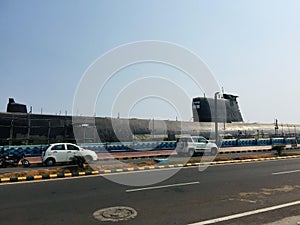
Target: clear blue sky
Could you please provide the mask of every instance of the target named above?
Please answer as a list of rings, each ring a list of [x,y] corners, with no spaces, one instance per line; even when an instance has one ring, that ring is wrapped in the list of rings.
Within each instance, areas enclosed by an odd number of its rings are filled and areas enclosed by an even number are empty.
[[[111,49],[129,42],[144,40],[161,40],[179,44],[193,51],[206,62],[213,72],[220,86],[224,86],[225,92],[238,94],[240,107],[246,122],[265,122],[272,123],[276,117],[280,123],[300,123],[299,97],[300,93],[300,0],[237,0],[153,1],[131,0],[121,1],[88,1],[28,0],[24,1],[0,0],[0,7],[0,110],[5,111],[8,97],[14,97],[17,101],[33,107],[33,112],[39,113],[42,107],[43,112],[53,114],[66,111],[71,112],[74,93],[83,73],[93,61]],[[153,99],[135,106],[131,116],[145,118],[152,117],[168,119],[176,119],[170,107]],[[109,116],[108,106],[103,103],[97,109],[97,116]],[[200,91],[190,87],[188,81],[185,85],[192,97],[204,95]],[[122,88],[122,76],[106,93],[108,98],[111,94],[109,90]],[[147,105],[160,105],[151,110]],[[135,68],[135,80],[139,76]],[[167,69],[163,71],[168,77]]]

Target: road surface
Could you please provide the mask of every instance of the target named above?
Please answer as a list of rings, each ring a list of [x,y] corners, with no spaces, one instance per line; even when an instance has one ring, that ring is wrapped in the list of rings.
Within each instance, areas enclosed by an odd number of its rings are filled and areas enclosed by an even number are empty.
[[[216,219],[224,219],[219,224],[265,224],[285,218],[300,215],[300,159],[270,161],[212,166],[200,173],[198,167],[181,169],[176,175],[160,183],[144,186],[128,186],[119,184],[106,179],[120,179],[127,182],[142,182],[146,183],[159,176],[168,174],[174,170],[158,170],[77,178],[58,180],[9,184],[0,185],[0,197],[1,201],[0,208],[0,224],[10,225],[62,225],[69,224],[78,225],[115,224],[134,224],[138,225],[145,224],[153,225],[158,224],[208,224]],[[137,213],[136,218],[118,222],[100,222],[93,217],[94,212],[100,209],[115,206],[127,206],[133,208]],[[257,210],[265,211],[257,213]],[[250,213],[246,217],[245,213]]]

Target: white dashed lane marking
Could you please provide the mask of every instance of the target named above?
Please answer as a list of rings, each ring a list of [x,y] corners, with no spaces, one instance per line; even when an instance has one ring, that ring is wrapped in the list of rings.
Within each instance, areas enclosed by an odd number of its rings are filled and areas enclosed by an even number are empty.
[[[196,182],[182,183],[172,184],[168,185],[156,186],[141,188],[135,189],[126,190],[126,192],[132,192],[143,191],[147,190],[162,189],[162,188],[175,187],[182,186],[193,185],[201,183],[197,181]]]
[[[300,172],[300,170],[293,170],[291,171],[285,171],[272,173],[272,175],[280,175],[287,174],[296,173]]]

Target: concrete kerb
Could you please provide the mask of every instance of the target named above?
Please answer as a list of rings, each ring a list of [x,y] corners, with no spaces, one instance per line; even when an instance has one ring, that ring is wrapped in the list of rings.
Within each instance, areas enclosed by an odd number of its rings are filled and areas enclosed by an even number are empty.
[[[195,167],[204,166],[219,165],[239,163],[256,162],[260,161],[275,160],[281,160],[295,158],[300,158],[300,155],[295,155],[293,156],[274,157],[266,158],[252,159],[238,160],[216,161],[211,162],[193,163],[182,164],[180,163],[176,164],[162,165],[149,166],[139,167],[121,168],[109,169],[105,169],[97,171],[79,172],[68,173],[48,174],[29,176],[12,177],[4,178],[0,178],[0,183],[7,183],[20,182],[38,180],[44,180],[64,178],[69,177],[88,176],[95,175],[108,174],[137,171],[152,170],[161,169],[180,168]]]

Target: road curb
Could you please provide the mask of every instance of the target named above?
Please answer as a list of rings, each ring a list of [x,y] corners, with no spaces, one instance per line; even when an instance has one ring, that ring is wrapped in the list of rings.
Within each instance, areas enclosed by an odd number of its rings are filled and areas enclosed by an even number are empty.
[[[98,175],[99,173],[99,171],[90,171],[86,172],[79,172],[67,173],[49,174],[38,175],[30,176],[11,177],[5,178],[0,178],[0,183],[9,183],[26,181],[41,180],[45,180],[62,178],[71,177],[85,176]]]
[[[239,150],[227,152],[225,151],[220,151],[219,154],[229,154],[244,153],[259,152],[269,152],[274,150],[271,149],[257,149],[253,150]]]

